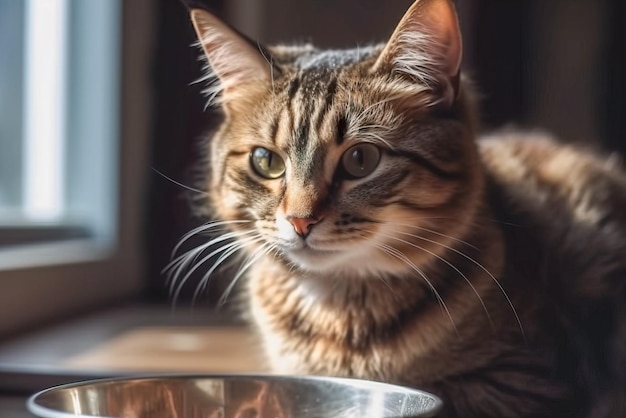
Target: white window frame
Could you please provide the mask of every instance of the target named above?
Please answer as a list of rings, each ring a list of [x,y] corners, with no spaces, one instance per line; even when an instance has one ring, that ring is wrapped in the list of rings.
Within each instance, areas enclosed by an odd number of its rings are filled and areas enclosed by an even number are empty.
[[[119,130],[116,156],[117,166],[115,189],[114,225],[109,225],[111,239],[102,239],[102,234],[96,234],[97,239],[77,239],[5,248],[0,248],[0,336],[8,335],[65,317],[136,297],[144,286],[143,244],[143,210],[148,160],[148,147],[151,124],[150,103],[153,27],[154,2],[150,0],[120,1],[122,35],[120,36],[119,61],[121,65],[119,105]]]

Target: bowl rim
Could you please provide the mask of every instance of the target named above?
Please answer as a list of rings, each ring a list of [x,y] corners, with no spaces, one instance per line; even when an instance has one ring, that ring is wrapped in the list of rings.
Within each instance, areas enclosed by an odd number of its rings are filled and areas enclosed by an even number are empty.
[[[88,415],[77,415],[42,406],[36,402],[44,396],[53,392],[95,385],[99,385],[119,382],[160,380],[194,379],[208,379],[237,380],[241,379],[258,380],[275,380],[282,381],[296,380],[312,382],[326,381],[337,384],[363,388],[382,387],[399,392],[430,398],[433,402],[432,409],[423,417],[436,416],[443,406],[442,400],[436,395],[421,389],[379,381],[346,377],[341,377],[310,375],[294,375],[263,373],[248,374],[244,373],[144,373],[140,374],[132,374],[113,377],[90,379],[53,386],[39,391],[29,397],[26,403],[28,411],[38,417],[53,418],[74,418],[78,417],[107,418],[118,418]]]

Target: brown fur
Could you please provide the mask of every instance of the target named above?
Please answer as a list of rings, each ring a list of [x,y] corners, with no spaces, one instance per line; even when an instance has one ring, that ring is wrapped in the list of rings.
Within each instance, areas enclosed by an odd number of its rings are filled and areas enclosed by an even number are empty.
[[[359,377],[414,386],[433,391],[445,400],[445,417],[617,417],[626,414],[626,326],[624,320],[626,265],[626,179],[620,168],[608,161],[540,134],[502,133],[476,140],[476,108],[468,81],[458,79],[455,18],[448,0],[424,0],[414,3],[387,45],[327,54],[312,47],[274,47],[248,60],[251,45],[206,12],[192,11],[202,45],[225,90],[219,93],[226,118],[211,142],[211,203],[217,219],[246,222],[229,224],[249,258],[247,280],[250,319],[256,323],[270,363],[277,372]],[[363,141],[375,144],[384,153],[376,171],[362,179],[348,179],[338,168],[347,149]],[[287,164],[285,174],[279,179],[264,179],[251,169],[250,154],[256,146],[272,150]],[[306,241],[324,250],[293,249],[282,241],[300,242],[289,234],[290,218],[317,219]],[[408,34],[419,43],[419,55],[407,55],[399,36]],[[242,59],[241,69],[222,59]],[[424,41],[412,32],[428,34]]]

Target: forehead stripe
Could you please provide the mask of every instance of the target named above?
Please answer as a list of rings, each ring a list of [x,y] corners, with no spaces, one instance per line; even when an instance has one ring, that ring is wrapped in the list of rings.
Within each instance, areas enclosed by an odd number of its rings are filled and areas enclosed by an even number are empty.
[[[292,80],[289,86],[288,93],[289,100],[293,99],[293,98],[299,89],[300,85],[300,80],[299,76],[295,76]]]
[[[337,127],[336,138],[335,138],[337,145],[341,145],[344,142],[345,136],[347,129],[347,121],[345,116],[341,115],[338,120],[337,123]]]
[[[315,130],[318,131],[320,130],[323,123],[326,115],[332,106],[337,89],[337,78],[335,77],[328,84],[325,96],[324,102],[318,113],[315,123]]]

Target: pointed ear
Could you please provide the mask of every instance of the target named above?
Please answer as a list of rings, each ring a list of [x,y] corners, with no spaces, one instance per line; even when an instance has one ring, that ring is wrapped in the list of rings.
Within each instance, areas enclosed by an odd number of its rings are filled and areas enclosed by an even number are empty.
[[[255,47],[250,41],[219,19],[203,9],[191,9],[190,16],[201,46],[209,63],[209,72],[203,79],[209,79],[217,78],[218,82],[208,88],[206,92],[212,102],[220,93],[222,102],[227,102],[246,92],[246,85],[253,83],[270,83],[271,77],[271,65],[259,48]]]
[[[388,71],[425,84],[430,89],[436,92],[444,103],[452,104],[458,93],[459,76],[462,53],[462,42],[456,12],[451,0],[416,0],[405,14],[393,33],[374,66],[374,71]]]

